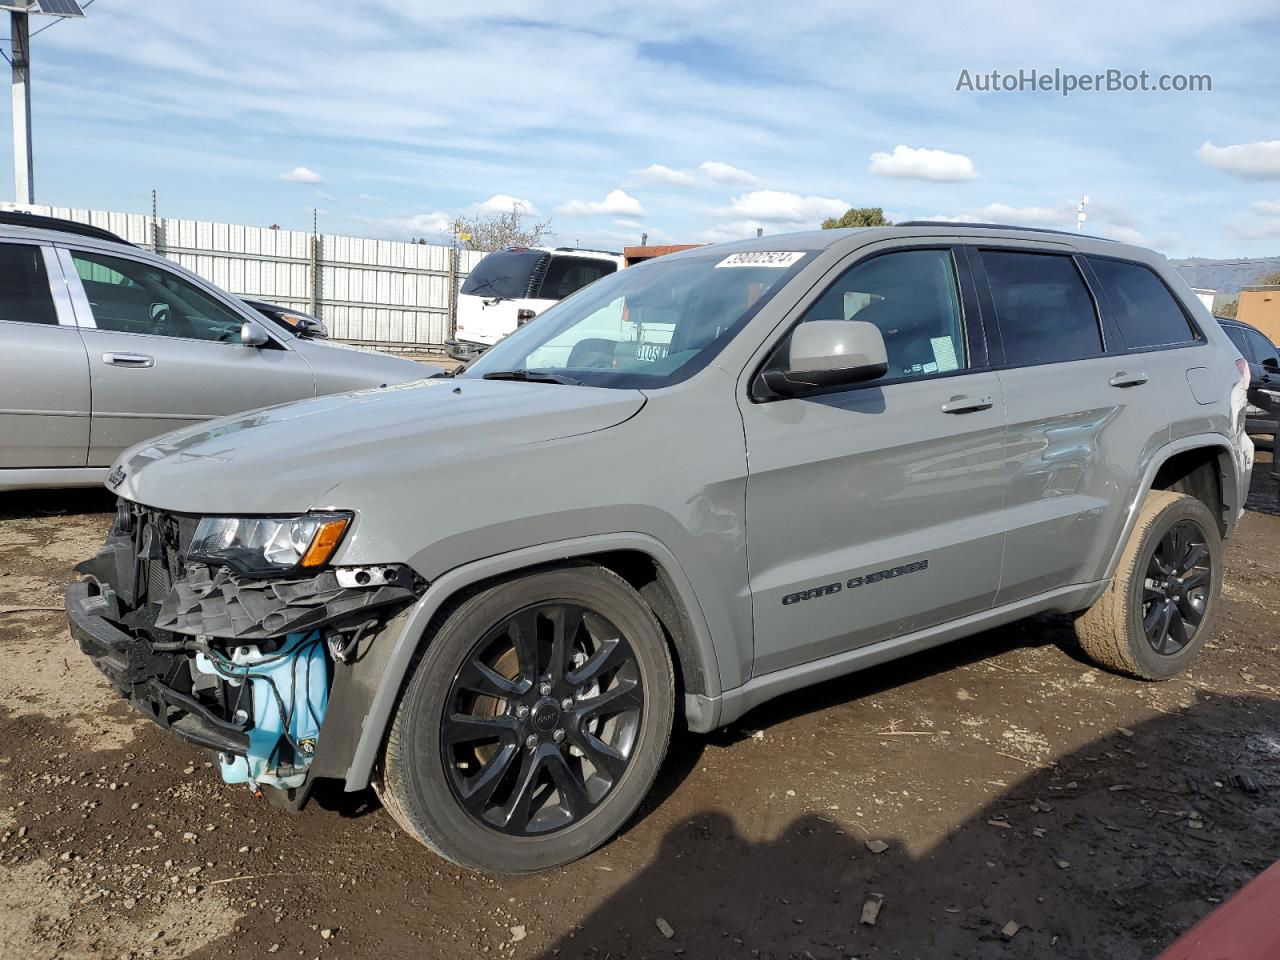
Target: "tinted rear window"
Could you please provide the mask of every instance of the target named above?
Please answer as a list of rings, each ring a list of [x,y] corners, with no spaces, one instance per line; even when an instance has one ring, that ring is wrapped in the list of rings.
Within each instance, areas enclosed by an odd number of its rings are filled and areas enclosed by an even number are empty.
[[[1006,364],[1018,365],[1065,361],[1101,354],[1103,348],[1099,324],[1091,296],[1072,258],[1061,255],[987,250],[980,255],[986,270],[1003,343]]]
[[[553,255],[546,269],[546,273],[537,296],[543,299],[559,300],[568,296],[598,279],[616,271],[616,266],[614,262],[590,258]]]
[[[1261,333],[1254,331],[1249,331],[1248,336],[1253,346],[1256,362],[1266,364],[1276,364],[1278,360],[1276,346]]]
[[[1099,280],[1112,309],[1126,345],[1131,349],[1192,342],[1195,334],[1184,312],[1166,286],[1152,270],[1140,264],[1090,256],[1089,262]]]
[[[40,246],[21,244],[2,244],[0,248],[0,320],[54,325],[58,323]]]
[[[543,260],[550,256],[546,252],[534,250],[503,250],[488,254],[473,268],[461,288],[462,294],[473,294],[487,298],[518,299],[528,297],[534,275]]]
[[[1233,326],[1224,326],[1224,330],[1228,336],[1244,358],[1251,361],[1255,360],[1251,347],[1249,346],[1245,331],[1241,328]]]

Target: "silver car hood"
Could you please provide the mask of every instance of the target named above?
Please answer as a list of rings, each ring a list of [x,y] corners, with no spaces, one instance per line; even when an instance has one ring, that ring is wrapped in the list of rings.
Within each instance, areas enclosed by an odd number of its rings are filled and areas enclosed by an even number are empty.
[[[421,473],[425,497],[432,466],[465,458],[606,429],[633,417],[646,403],[641,391],[527,382],[434,379],[312,399],[244,413],[174,432],[126,450],[115,463],[106,486],[129,500],[163,510],[216,515],[291,513],[329,506],[325,495],[346,480],[358,491],[360,476],[376,472]]]

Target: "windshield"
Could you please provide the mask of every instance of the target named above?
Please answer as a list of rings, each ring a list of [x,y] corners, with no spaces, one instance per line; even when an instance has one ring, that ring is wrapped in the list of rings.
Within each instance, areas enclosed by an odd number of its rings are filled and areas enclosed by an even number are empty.
[[[517,371],[554,375],[562,383],[576,382],[600,386],[654,388],[678,382],[708,363],[757,310],[800,269],[808,254],[774,254],[771,259],[754,254],[715,254],[666,260],[657,259],[599,280],[546,311],[489,350],[460,375],[466,378],[492,377]]]
[[[486,298],[519,299],[529,296],[532,276],[542,260],[549,256],[545,251],[522,249],[512,249],[493,252],[484,257],[470,272],[460,290],[461,294],[472,294]]]

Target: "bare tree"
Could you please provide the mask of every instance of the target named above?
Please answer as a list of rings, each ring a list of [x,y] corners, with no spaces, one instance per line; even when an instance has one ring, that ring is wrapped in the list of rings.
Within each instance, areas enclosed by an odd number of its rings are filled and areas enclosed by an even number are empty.
[[[451,232],[457,244],[465,249],[488,252],[510,246],[536,246],[550,234],[551,220],[526,220],[526,213],[516,204],[509,213],[486,215],[478,214],[470,218],[460,215],[455,218],[451,225]]]

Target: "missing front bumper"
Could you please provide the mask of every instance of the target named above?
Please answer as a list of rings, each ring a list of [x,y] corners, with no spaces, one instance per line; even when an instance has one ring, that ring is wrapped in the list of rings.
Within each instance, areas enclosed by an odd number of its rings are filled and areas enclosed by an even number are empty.
[[[114,611],[114,600],[91,581],[77,581],[67,587],[65,602],[71,634],[82,652],[87,655],[121,695],[152,721],[194,744],[232,755],[244,755],[249,748],[249,735],[243,727],[218,715],[212,707],[173,685],[182,670],[186,669],[186,658],[175,654],[158,653],[147,639],[131,636],[106,618]]]

